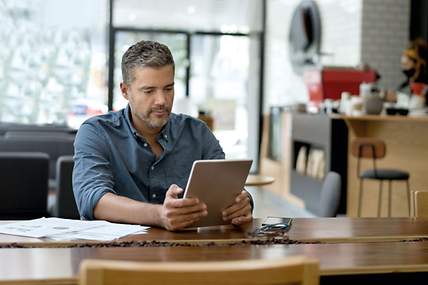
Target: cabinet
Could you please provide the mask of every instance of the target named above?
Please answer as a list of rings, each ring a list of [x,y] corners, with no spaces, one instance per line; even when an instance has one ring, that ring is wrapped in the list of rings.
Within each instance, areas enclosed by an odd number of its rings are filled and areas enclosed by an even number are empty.
[[[341,195],[338,213],[342,214],[346,213],[347,164],[348,132],[345,121],[339,118],[333,118],[323,114],[292,113],[291,148],[290,187],[290,192],[300,198],[305,202],[305,206],[309,211],[317,209],[319,203],[323,181],[323,177],[330,171],[334,171],[340,174],[342,180],[341,187]],[[316,173],[308,171],[307,165],[315,163],[312,161],[314,151],[323,156],[318,156],[318,160],[322,160],[321,166],[321,170]],[[301,156],[305,156],[299,158],[299,151]]]

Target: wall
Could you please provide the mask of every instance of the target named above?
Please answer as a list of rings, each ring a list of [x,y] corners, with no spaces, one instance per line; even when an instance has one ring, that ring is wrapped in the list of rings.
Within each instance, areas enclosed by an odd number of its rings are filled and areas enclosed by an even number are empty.
[[[408,42],[408,36],[410,12],[410,1],[394,0],[316,0],[320,10],[322,25],[322,40],[321,51],[326,54],[321,61],[323,65],[348,66],[355,66],[362,62],[367,62],[381,73],[382,78],[381,84],[388,88],[395,88],[403,79],[400,70],[399,64],[401,52]],[[264,112],[267,113],[270,105],[287,105],[307,101],[307,92],[300,75],[295,74],[291,68],[288,52],[288,32],[293,11],[301,0],[267,0],[267,14],[265,83],[264,88],[265,99]]]
[[[382,77],[380,83],[383,86],[392,89],[396,88],[405,78],[400,69],[400,58],[402,52],[408,44],[409,34],[410,12],[410,1],[396,0],[366,0],[363,2],[362,23],[362,37],[361,58],[362,62],[367,62],[378,70]]]

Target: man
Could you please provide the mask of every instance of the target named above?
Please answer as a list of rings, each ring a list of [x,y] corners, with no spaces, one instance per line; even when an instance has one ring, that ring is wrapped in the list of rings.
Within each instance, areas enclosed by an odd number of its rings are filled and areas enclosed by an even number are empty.
[[[210,211],[203,202],[195,198],[179,199],[187,182],[193,161],[200,159],[224,159],[224,153],[217,140],[204,123],[189,116],[171,113],[174,96],[174,62],[170,51],[165,45],[150,41],[141,41],[130,47],[122,57],[122,69],[123,81],[120,85],[122,94],[129,103],[126,109],[91,118],[83,123],[78,132],[75,142],[75,165],[73,173],[73,188],[80,215],[85,219],[100,219],[119,222],[159,226],[171,230],[176,230],[191,226]],[[252,217],[251,197],[245,190],[237,196],[233,205],[223,211],[223,219],[237,225],[251,221]]]

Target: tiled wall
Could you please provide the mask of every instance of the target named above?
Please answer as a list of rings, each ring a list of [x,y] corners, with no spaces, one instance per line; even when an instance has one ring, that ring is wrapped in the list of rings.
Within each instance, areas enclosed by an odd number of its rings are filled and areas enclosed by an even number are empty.
[[[377,69],[382,76],[381,84],[388,88],[395,88],[405,79],[400,70],[400,59],[402,51],[407,45],[409,37],[410,9],[410,0],[364,0],[362,12],[362,35],[361,58],[362,62],[367,62]]]
[[[322,51],[328,55],[322,57],[322,64],[327,65],[354,66],[362,62],[368,63],[380,72],[382,76],[381,84],[388,88],[394,88],[404,79],[401,73],[399,64],[401,52],[407,44],[408,38],[410,11],[410,0],[316,0],[320,10],[322,25]],[[293,11],[301,0],[268,0],[267,19],[267,28],[265,82],[265,106],[264,111],[268,113],[268,107],[272,105],[285,105],[307,101],[307,92],[300,75],[294,73],[289,62],[288,45],[288,32]]]

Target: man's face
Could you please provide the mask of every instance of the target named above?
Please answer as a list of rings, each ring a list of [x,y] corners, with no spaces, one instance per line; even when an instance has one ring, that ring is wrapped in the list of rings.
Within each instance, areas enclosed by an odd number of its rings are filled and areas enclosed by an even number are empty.
[[[159,68],[149,67],[137,67],[132,70],[133,79],[130,84],[121,83],[122,96],[129,101],[134,127],[143,126],[150,129],[160,129],[167,123],[172,108],[174,96],[174,69],[172,65],[168,65]]]

